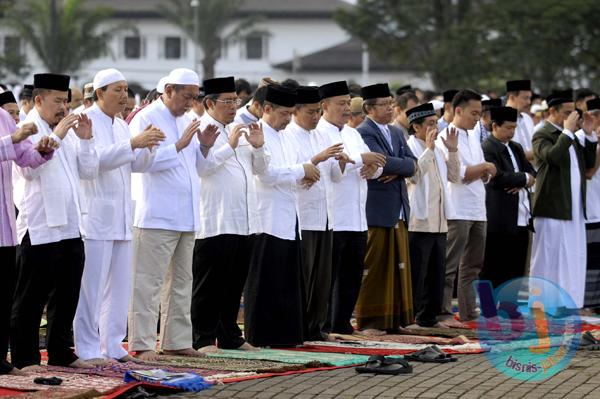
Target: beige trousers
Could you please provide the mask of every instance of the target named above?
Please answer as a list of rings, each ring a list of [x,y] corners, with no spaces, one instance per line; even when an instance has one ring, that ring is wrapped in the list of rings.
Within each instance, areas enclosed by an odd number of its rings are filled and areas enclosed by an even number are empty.
[[[178,350],[192,347],[192,329],[190,313],[192,284],[192,259],[195,240],[193,232],[181,232],[157,229],[133,228],[133,275],[132,284],[133,288],[129,311],[129,351],[156,350],[156,335],[159,310],[161,315],[160,326],[160,350]]]

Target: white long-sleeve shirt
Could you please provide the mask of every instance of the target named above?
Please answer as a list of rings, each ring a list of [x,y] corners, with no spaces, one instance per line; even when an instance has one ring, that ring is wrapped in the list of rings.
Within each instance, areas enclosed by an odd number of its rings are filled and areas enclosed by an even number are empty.
[[[513,140],[521,145],[525,151],[533,151],[532,140],[534,132],[534,125],[533,121],[531,117],[525,113],[519,113],[517,123]]]
[[[451,122],[447,128],[440,132],[436,144],[437,148],[441,149],[448,158],[448,152],[440,137],[446,138],[448,129],[455,128],[458,133],[458,152],[460,160],[460,172],[459,181],[455,183],[448,181],[448,187],[449,197],[453,214],[446,215],[448,220],[456,220],[487,221],[486,202],[485,204],[486,193],[484,184],[481,179],[477,179],[469,183],[463,183],[467,167],[479,164],[486,162],[478,135],[472,130],[468,131],[458,128]]]
[[[82,236],[87,239],[102,240],[131,240],[131,230],[135,205],[131,197],[131,173],[144,170],[152,164],[155,152],[151,152],[147,149],[140,149],[132,150],[131,145],[131,136],[128,124],[119,118],[110,118],[95,104],[83,112],[91,119],[99,161],[99,172],[97,178],[92,180],[85,180],[81,182],[83,195],[82,208]]]
[[[341,130],[321,117],[316,129],[319,133],[330,136],[330,143],[343,143],[344,151],[355,163],[346,164],[344,172],[340,181],[329,185],[330,192],[329,196],[332,200],[328,203],[329,213],[332,219],[330,225],[334,231],[351,231],[360,232],[368,230],[366,215],[366,205],[368,188],[366,180],[360,176],[360,170],[363,165],[361,154],[371,151],[365,143],[357,130],[346,125]],[[379,168],[371,178],[378,178],[382,173],[383,169]]]
[[[328,189],[326,188],[331,184],[341,181],[342,174],[338,161],[331,159],[321,162],[317,166],[320,171],[320,180],[315,183],[308,189],[298,186],[296,191],[298,199],[299,209],[299,217],[300,230],[319,231],[331,230],[331,221],[332,216],[328,214],[328,204],[332,199],[327,196]],[[290,145],[297,149],[299,153],[299,159],[304,163],[310,163],[313,156],[335,143],[330,143],[330,136],[316,130],[309,131],[301,127],[293,120],[286,128],[283,134],[284,140],[290,140]]]
[[[200,195],[200,227],[196,234],[197,240],[224,234],[248,235],[260,232],[260,221],[258,215],[254,175],[266,172],[268,164],[268,158],[263,147],[255,149],[242,135],[239,140],[238,145],[234,150],[229,143],[229,135],[235,124],[224,126],[206,112],[202,117],[200,127],[203,131],[210,124],[217,126],[220,133],[200,175],[202,188]]]
[[[19,211],[17,219],[17,234],[20,243],[28,231],[31,244],[36,245],[50,243],[80,237],[80,220],[81,208],[80,179],[87,180],[97,177],[99,160],[95,147],[95,138],[81,141],[71,129],[62,140],[53,133],[47,122],[42,119],[35,107],[28,114],[25,120],[20,125],[31,122],[36,124],[39,132],[29,138],[34,144],[44,136],[50,136],[61,145],[53,158],[36,169],[17,167],[13,169],[13,179],[15,187],[15,202]]]
[[[200,187],[199,174],[203,167],[205,159],[200,150],[200,143],[195,135],[190,144],[178,153],[176,149],[176,142],[182,137],[191,120],[185,116],[174,117],[160,98],[137,113],[129,125],[130,133],[135,136],[151,124],[158,128],[166,135],[166,139],[155,149],[156,153],[153,164],[140,175],[133,174],[134,186],[140,190],[135,193],[136,205],[134,221],[134,226],[140,228],[160,229],[184,232],[193,232],[199,230],[200,220],[199,209]]]
[[[296,224],[298,212],[298,204],[296,196],[297,185],[305,175],[303,166],[296,149],[291,145],[291,141],[283,138],[284,131],[276,131],[261,119],[260,123],[263,129],[265,142],[265,149],[269,157],[269,165],[265,172],[257,175],[255,181],[259,216],[261,223],[261,232],[286,240],[294,240],[296,235]]]

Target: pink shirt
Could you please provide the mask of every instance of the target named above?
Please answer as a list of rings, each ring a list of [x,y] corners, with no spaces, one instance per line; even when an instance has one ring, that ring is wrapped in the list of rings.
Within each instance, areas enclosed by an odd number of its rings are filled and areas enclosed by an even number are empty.
[[[13,145],[11,136],[17,129],[13,119],[6,111],[0,108],[0,221],[0,247],[17,245],[15,221],[15,208],[13,198],[12,175],[12,161],[14,160],[19,166],[35,168],[42,164],[52,157],[52,154],[42,156],[39,152],[35,150],[32,143],[27,139]]]

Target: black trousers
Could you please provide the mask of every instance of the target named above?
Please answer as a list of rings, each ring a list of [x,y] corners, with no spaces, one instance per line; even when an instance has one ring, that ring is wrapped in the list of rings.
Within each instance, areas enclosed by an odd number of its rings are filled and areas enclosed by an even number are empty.
[[[524,277],[527,260],[527,253],[529,242],[529,229],[526,227],[517,227],[516,234],[509,234],[492,232],[488,231],[487,234],[484,263],[480,278],[491,282],[494,289],[511,279]]]
[[[2,265],[2,279],[0,291],[0,374],[5,374],[12,371],[13,367],[7,360],[10,331],[10,319],[16,279],[16,247],[0,247],[0,262]]]
[[[304,291],[301,267],[301,256],[300,241],[298,235],[295,240],[287,240],[266,234],[258,234],[254,240],[249,272],[244,294],[245,326],[245,335],[248,342],[255,346],[290,347],[303,344],[304,317],[305,309]]]
[[[327,331],[336,333],[351,334],[354,330],[350,322],[359,294],[363,276],[366,247],[368,232],[361,232],[340,231],[333,233],[333,267],[329,317],[326,327]]]
[[[331,231],[302,231],[302,238],[301,242],[302,254],[302,265],[306,299],[305,340],[311,341],[318,340],[323,340],[323,334],[328,315],[328,304],[330,295],[332,268],[332,246],[333,236]]]
[[[221,349],[235,349],[241,346],[245,341],[237,324],[237,318],[240,306],[240,300],[247,277],[252,246],[251,243],[252,237],[248,236],[224,234],[204,239],[198,239],[195,243],[193,259],[193,286],[191,308],[191,317],[193,328],[193,345],[195,349],[216,344],[215,339]]]
[[[84,265],[84,246],[81,238],[69,239],[47,244],[31,245],[28,234],[17,248],[17,280],[11,319],[11,358],[15,367],[22,368],[27,366],[40,364],[39,341],[39,327],[44,308],[47,303],[47,348],[49,365],[64,366],[68,365],[77,359],[71,346],[72,342],[71,328],[78,302],[81,281]]]
[[[411,274],[413,298],[416,324],[426,327],[434,326],[437,321],[436,317],[441,314],[445,281],[446,261],[446,249],[447,235],[443,233],[433,233],[409,232],[409,249],[411,265]]]

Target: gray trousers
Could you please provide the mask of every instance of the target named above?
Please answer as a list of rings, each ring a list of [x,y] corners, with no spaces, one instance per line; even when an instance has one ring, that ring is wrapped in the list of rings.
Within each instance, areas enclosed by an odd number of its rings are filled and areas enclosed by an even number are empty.
[[[446,270],[442,315],[447,317],[452,314],[451,304],[456,276],[458,271],[458,283],[457,287],[459,316],[461,321],[467,321],[477,318],[476,305],[476,291],[472,284],[478,278],[483,266],[486,236],[487,222],[463,220],[448,220],[448,228],[446,258]]]

